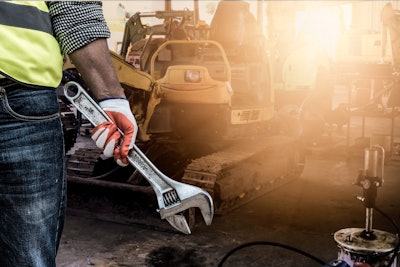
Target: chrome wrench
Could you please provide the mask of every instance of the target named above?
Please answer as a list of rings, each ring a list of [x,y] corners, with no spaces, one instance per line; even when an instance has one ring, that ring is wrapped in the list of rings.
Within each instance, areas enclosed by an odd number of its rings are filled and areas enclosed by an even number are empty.
[[[159,208],[158,211],[162,219],[166,219],[172,227],[185,234],[190,234],[191,232],[185,217],[181,213],[187,209],[196,207],[200,209],[201,213],[206,224],[210,225],[212,221],[214,212],[213,201],[210,195],[204,190],[195,186],[178,182],[168,177],[161,172],[157,168],[135,144],[130,151],[127,158],[129,163],[139,171],[146,179],[150,184],[155,192]],[[64,95],[91,123],[95,126],[107,121],[112,121],[101,108],[87,93],[77,82],[69,82],[64,85]]]

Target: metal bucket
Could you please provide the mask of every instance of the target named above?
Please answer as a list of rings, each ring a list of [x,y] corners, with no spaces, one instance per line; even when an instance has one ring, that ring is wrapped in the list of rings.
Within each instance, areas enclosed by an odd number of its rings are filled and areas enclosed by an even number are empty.
[[[364,236],[365,229],[359,228],[346,228],[335,232],[334,239],[339,248],[338,259],[346,261],[349,266],[353,266],[357,262],[363,262],[375,267],[387,267],[390,260],[393,256],[394,250],[399,241],[396,235],[386,232],[378,230],[373,230],[373,234],[374,238],[369,239]],[[389,267],[397,267],[397,254],[394,260]]]

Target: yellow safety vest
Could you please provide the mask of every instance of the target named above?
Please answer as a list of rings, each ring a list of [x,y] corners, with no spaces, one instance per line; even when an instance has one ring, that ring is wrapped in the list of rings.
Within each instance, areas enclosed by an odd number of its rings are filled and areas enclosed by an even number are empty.
[[[18,1],[10,2],[0,1],[0,73],[22,83],[29,85],[38,86],[50,87],[54,88],[58,86],[62,77],[62,71],[63,57],[61,53],[59,45],[53,34],[53,30],[47,5],[43,2],[36,1]]]

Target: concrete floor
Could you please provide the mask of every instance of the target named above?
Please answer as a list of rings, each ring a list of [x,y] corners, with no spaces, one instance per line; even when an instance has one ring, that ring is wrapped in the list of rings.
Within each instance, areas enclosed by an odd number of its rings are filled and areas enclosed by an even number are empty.
[[[259,266],[268,267],[308,267],[322,265],[298,252],[307,253],[326,263],[337,259],[339,250],[332,235],[342,228],[365,228],[365,209],[363,203],[354,197],[363,195],[362,188],[353,184],[364,164],[364,149],[358,149],[368,145],[368,140],[360,139],[361,131],[361,118],[353,117],[350,124],[350,139],[351,150],[346,150],[346,125],[342,132],[324,136],[310,145],[305,169],[300,178],[251,202],[223,216],[215,217],[211,226],[206,226],[199,217],[191,235],[184,235],[171,231],[163,231],[132,225],[119,224],[68,214],[57,262],[58,266],[72,267],[89,266],[114,267],[118,266],[179,267],[213,267],[219,265],[228,252],[239,246],[258,242],[251,246],[241,249],[230,256],[222,266],[227,267]],[[400,187],[400,160],[398,156],[386,161],[384,168],[384,185],[378,189],[376,206],[395,222],[400,225],[400,199],[397,194]],[[390,127],[390,120],[382,119],[366,119],[365,133],[367,137],[373,134],[388,134]],[[391,233],[396,233],[396,229],[388,218],[375,211],[373,218],[373,228]],[[340,90],[335,93],[337,103],[347,99],[347,91]],[[394,135],[400,138],[400,116],[395,119]],[[395,143],[400,143],[400,139],[395,139]]]
[[[334,241],[333,234],[341,228],[365,228],[365,209],[362,203],[354,198],[362,195],[362,188],[353,184],[356,180],[359,169],[363,169],[364,150],[356,150],[350,154],[346,154],[345,138],[340,136],[335,146],[323,149],[316,144],[315,148],[310,150],[305,169],[300,178],[233,211],[226,215],[215,217],[211,226],[206,226],[198,219],[193,233],[187,236],[178,233],[161,231],[137,226],[117,224],[83,217],[68,215],[57,261],[58,266],[76,267],[81,266],[171,266],[178,267],[183,266],[200,267],[217,266],[228,252],[241,245],[256,241],[267,242],[241,249],[228,258],[223,266],[283,266],[287,267],[320,266],[317,262],[286,248],[272,246],[276,243],[303,251],[312,255],[324,262],[335,260],[339,250]],[[392,159],[385,163],[384,185],[378,189],[377,207],[399,224],[400,218],[400,199],[397,194],[400,187],[400,160]],[[391,222],[379,213],[374,211],[373,228],[393,233],[396,231]],[[354,136],[359,135],[356,123],[352,129]],[[396,126],[396,133],[400,130]]]

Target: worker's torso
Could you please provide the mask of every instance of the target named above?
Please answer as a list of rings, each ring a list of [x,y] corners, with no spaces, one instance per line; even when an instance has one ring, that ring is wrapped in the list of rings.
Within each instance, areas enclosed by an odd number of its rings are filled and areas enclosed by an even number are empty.
[[[47,6],[44,2],[30,2],[22,1],[8,2],[0,1],[0,74],[24,84],[35,86],[54,87],[58,86],[62,77],[62,64],[63,60],[59,46],[57,41],[53,35],[53,30]]]

